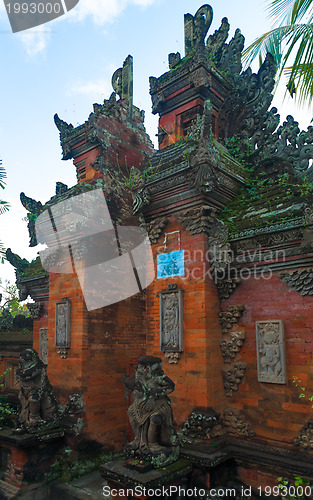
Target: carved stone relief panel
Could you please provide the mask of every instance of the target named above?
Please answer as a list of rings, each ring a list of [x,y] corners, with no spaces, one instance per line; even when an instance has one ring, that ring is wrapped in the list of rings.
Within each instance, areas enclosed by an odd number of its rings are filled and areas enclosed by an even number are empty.
[[[69,348],[70,346],[71,319],[71,303],[69,299],[65,298],[56,304],[55,321],[55,347],[60,349]]]
[[[272,321],[260,321],[256,322],[256,334],[257,356],[258,378],[260,382],[284,384],[286,383],[286,368],[285,345],[283,322],[280,320],[274,320]]]
[[[159,295],[160,299],[160,350],[164,352],[183,352],[183,310],[182,289],[170,289],[161,291]]]
[[[40,328],[40,337],[39,342],[40,340],[39,349],[39,356],[42,362],[47,365],[48,361],[48,328]]]
[[[5,377],[5,388],[7,392],[18,392],[20,387],[19,385],[19,381],[17,375],[17,371],[19,367],[19,362],[16,358],[16,360],[7,360],[6,363],[6,371],[9,370],[6,374]]]

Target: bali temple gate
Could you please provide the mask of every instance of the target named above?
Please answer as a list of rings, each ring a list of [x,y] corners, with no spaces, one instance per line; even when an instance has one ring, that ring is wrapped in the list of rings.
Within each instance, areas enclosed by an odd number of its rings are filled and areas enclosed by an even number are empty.
[[[311,417],[313,334],[313,201],[312,190],[313,128],[300,132],[297,122],[290,115],[283,121],[271,105],[276,67],[269,53],[257,73],[242,69],[243,36],[238,28],[229,41],[229,21],[224,17],[218,30],[208,36],[213,14],[211,6],[203,5],[195,15],[185,14],[185,54],[169,53],[169,72],[149,79],[153,114],[159,114],[158,147],[156,151],[144,128],[144,112],[133,105],[133,59],[130,55],[112,77],[113,94],[101,104],[95,104],[86,123],[75,128],[55,115],[64,160],[73,160],[78,182],[72,189],[58,181],[55,194],[45,205],[21,193],[22,204],[28,211],[30,246],[46,242],[49,250],[30,265],[10,252],[7,256],[15,267],[21,300],[29,295],[36,301],[32,308],[34,322],[33,345],[46,367],[56,399],[64,403],[73,392],[84,398],[84,420],[79,439],[120,448],[133,439],[126,412],[130,402],[122,380],[134,375],[138,359],[144,355],[162,359],[165,375],[176,385],[170,400],[180,443],[180,456],[188,457],[192,464],[210,472],[213,485],[216,465],[228,471],[228,477],[254,488],[277,484],[278,475],[313,477],[313,421]],[[116,275],[97,274],[108,240],[101,238],[107,229],[111,242],[119,239],[119,252],[108,257],[116,260]],[[135,249],[127,250],[127,237],[120,237],[126,227],[141,232],[144,250],[139,259]],[[101,206],[108,207],[110,217],[98,231],[91,226]],[[299,378],[307,396],[301,397],[293,378]],[[130,288],[125,267],[129,266],[134,274]],[[80,204],[74,218],[68,208]],[[147,258],[148,265],[144,271],[139,261]]]

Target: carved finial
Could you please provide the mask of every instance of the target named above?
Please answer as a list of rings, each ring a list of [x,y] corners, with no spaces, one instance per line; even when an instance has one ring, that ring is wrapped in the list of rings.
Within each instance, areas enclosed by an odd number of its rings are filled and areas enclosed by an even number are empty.
[[[211,6],[206,4],[199,8],[195,15],[193,17],[190,13],[184,15],[185,42],[185,55],[187,55],[194,49],[204,44],[204,40],[212,22],[213,16],[213,10]]]
[[[114,90],[119,96],[122,99],[128,99],[129,103],[129,116],[133,115],[132,114],[133,98],[133,57],[130,55],[128,55],[123,64],[123,68],[118,68],[114,73],[112,77],[112,86]]]
[[[8,261],[17,271],[22,272],[31,264],[25,259],[23,259],[16,254],[12,252],[10,248],[9,247],[6,251],[6,257]]]
[[[68,191],[68,186],[65,184],[61,182],[56,182],[56,196],[60,196]]]
[[[68,124],[68,123],[59,118],[58,114],[56,113],[54,116],[54,121],[56,126],[61,134],[66,134],[70,132],[74,128],[72,124]]]
[[[22,204],[27,211],[34,214],[39,215],[42,209],[42,203],[37,201],[33,199],[28,197],[22,192],[20,195],[20,199]]]
[[[204,106],[203,114],[202,118],[201,131],[200,138],[202,141],[206,141],[210,139],[210,136],[212,132],[212,105],[210,100],[206,100]]]

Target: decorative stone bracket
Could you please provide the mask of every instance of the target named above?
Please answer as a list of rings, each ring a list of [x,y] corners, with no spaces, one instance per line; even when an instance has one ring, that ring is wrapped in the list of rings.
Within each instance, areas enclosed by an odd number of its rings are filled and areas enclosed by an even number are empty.
[[[233,395],[233,391],[237,391],[239,385],[244,377],[246,372],[247,364],[242,362],[236,362],[232,368],[222,369],[222,373],[224,382],[224,387],[226,396],[230,397]]]
[[[222,333],[227,333],[227,331],[237,324],[241,317],[245,309],[245,305],[230,305],[232,306],[228,306],[227,311],[219,313],[219,321],[221,325],[222,329]]]
[[[280,278],[284,281],[291,287],[293,288],[303,296],[309,295],[313,295],[313,268],[307,268],[299,270],[286,272],[280,274]]]
[[[220,346],[225,363],[230,363],[232,358],[239,352],[241,347],[243,346],[246,335],[245,331],[236,331],[230,333],[230,339],[226,340],[227,339],[221,339]]]
[[[313,449],[313,420],[311,419],[306,422],[306,423],[301,429],[299,432],[298,437],[294,439],[293,443],[305,449]]]

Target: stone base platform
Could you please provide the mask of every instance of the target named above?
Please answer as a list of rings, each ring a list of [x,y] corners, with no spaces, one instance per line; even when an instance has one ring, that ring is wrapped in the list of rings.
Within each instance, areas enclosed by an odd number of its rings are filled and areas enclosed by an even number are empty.
[[[102,477],[106,479],[108,484],[107,489],[103,492],[110,494],[114,489],[114,498],[118,499],[127,497],[132,494],[134,498],[139,498],[143,499],[150,498],[157,489],[162,491],[166,490],[170,491],[171,486],[174,492],[175,488],[184,484],[188,475],[192,472],[192,466],[189,460],[183,458],[170,465],[163,468],[150,470],[144,473],[125,467],[125,459],[110,462],[101,466],[100,471]],[[167,495],[162,493],[161,498]]]

